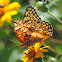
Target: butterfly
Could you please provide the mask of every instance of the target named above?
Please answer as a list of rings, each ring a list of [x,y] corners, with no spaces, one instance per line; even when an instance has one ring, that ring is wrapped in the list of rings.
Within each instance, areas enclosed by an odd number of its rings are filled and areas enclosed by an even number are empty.
[[[22,43],[19,45],[24,46],[30,46],[38,42],[43,41],[44,41],[48,38],[52,36],[53,32],[53,28],[51,24],[47,22],[41,20],[41,19],[37,14],[36,10],[31,6],[28,6],[25,11],[23,20],[18,19],[14,20],[13,27],[14,27],[14,31],[16,35],[17,39]]]

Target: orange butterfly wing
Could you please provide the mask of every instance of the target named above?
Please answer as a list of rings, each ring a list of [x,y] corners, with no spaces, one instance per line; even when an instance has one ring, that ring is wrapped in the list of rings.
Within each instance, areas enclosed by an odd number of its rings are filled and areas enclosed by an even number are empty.
[[[37,42],[42,41],[44,41],[51,36],[52,36],[53,30],[53,29],[50,23],[43,21],[41,19],[37,14],[35,10],[32,6],[28,6],[26,9],[23,20],[16,19],[14,22],[13,27],[14,25],[14,31],[16,34],[17,39],[21,42],[21,46],[28,46],[32,45]]]

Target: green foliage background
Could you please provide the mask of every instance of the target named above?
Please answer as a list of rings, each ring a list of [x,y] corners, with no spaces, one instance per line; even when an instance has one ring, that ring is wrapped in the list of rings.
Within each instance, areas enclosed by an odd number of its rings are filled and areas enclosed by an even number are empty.
[[[18,12],[18,14],[12,17],[12,23],[11,21],[12,25],[6,22],[5,22],[3,27],[1,28],[0,29],[0,62],[23,62],[21,59],[21,58],[24,54],[23,53],[24,50],[27,50],[25,48],[18,46],[15,45],[21,44],[20,43],[17,39],[14,32],[13,28],[12,24],[13,26],[14,19],[23,19],[23,15],[27,6],[31,5],[32,6],[35,8],[38,14],[41,18],[41,19],[51,23],[53,27],[53,36],[45,41],[47,46],[48,45],[52,48],[50,48],[48,53],[44,53],[45,55],[46,56],[42,59],[46,62],[62,62],[62,24],[60,23],[47,13],[45,12],[46,13],[41,12],[37,9],[36,2],[39,0],[11,0],[11,2],[9,3],[15,2],[19,2],[21,4],[21,8],[17,10]],[[47,5],[48,3],[49,10],[52,14],[61,20],[62,20],[62,0],[48,0]],[[11,48],[13,49],[7,50],[10,48],[14,46],[15,46],[17,47]],[[14,41],[12,41],[8,40],[10,39]]]

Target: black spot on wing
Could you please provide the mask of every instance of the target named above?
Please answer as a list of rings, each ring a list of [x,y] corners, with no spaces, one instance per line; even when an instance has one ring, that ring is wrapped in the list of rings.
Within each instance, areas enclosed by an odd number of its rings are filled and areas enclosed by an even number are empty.
[[[25,14],[24,14],[24,20],[25,22],[28,22],[28,19],[26,19],[28,17],[30,18],[29,21],[35,21],[35,24],[37,22],[37,23],[40,23],[42,21],[41,18],[37,14],[36,10],[32,6],[28,6],[25,11]],[[38,22],[37,21],[38,21]]]

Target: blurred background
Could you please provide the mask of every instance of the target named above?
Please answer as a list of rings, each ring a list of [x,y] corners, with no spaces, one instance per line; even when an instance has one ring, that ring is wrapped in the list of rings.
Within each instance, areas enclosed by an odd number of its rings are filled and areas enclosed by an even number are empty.
[[[50,46],[49,52],[48,53],[44,53],[45,55],[46,56],[42,59],[46,62],[62,62],[62,23],[59,22],[46,12],[44,12],[44,13],[39,11],[37,8],[36,2],[38,2],[38,0],[14,0],[10,0],[10,3],[17,2],[22,6],[17,10],[18,14],[13,16],[12,17],[12,21],[9,23],[5,21],[3,27],[0,28],[0,62],[23,62],[21,59],[24,54],[23,53],[24,49],[25,51],[26,49],[17,45],[21,43],[17,40],[17,39],[14,32],[13,25],[14,19],[23,19],[23,17],[26,7],[30,5],[31,6],[32,6],[36,9],[37,13],[39,16],[40,18],[41,16],[41,19],[46,21],[52,24],[53,28],[53,36],[46,40],[45,42],[47,42],[44,44]],[[62,20],[62,0],[47,0],[47,4],[49,8],[49,11],[55,16],[61,20]],[[40,1],[42,0],[39,0]],[[13,47],[15,48],[12,48]]]

